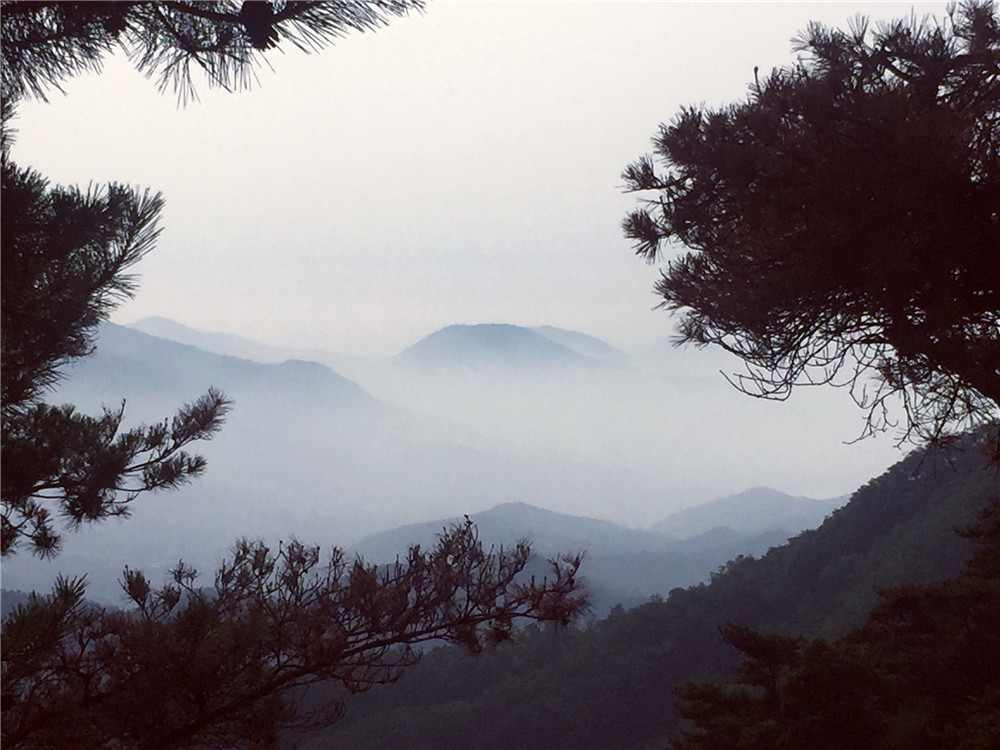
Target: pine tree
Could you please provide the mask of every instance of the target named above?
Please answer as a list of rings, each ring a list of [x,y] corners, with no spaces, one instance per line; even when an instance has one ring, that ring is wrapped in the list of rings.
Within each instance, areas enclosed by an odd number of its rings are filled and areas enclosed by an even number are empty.
[[[579,558],[553,562],[551,577],[538,581],[521,575],[531,553],[524,543],[509,549],[485,550],[469,520],[443,532],[432,551],[411,548],[405,560],[380,568],[349,559],[337,548],[324,556],[318,547],[292,542],[272,550],[258,542],[239,541],[233,559],[216,572],[214,587],[196,587],[196,572],[180,564],[167,585],[155,589],[142,574],[125,568],[122,584],[136,609],[118,612],[86,603],[82,581],[61,579],[49,596],[33,596],[15,610],[4,625],[2,742],[5,748],[125,747],[129,748],[278,747],[282,729],[324,727],[342,716],[344,696],[399,678],[403,669],[419,658],[418,644],[434,641],[457,643],[474,652],[509,638],[516,619],[566,623],[585,606],[585,597],[574,590]],[[320,682],[332,687],[332,697],[303,704],[304,690]]]
[[[654,138],[656,157],[642,157],[623,173],[629,190],[656,193],[622,224],[638,255],[655,262],[669,242],[686,246],[687,252],[668,261],[656,288],[663,306],[680,314],[678,342],[721,346],[743,359],[747,371],[734,377],[735,384],[752,395],[784,399],[796,385],[827,383],[850,385],[856,400],[868,410],[868,430],[885,427],[885,407],[900,396],[908,417],[907,436],[934,440],[1000,416],[1000,23],[995,2],[962,3],[942,22],[899,20],[872,28],[860,17],[845,32],[813,24],[794,46],[800,61],[752,84],[748,101],[713,110],[686,108]]]
[[[66,364],[92,353],[97,326],[120,301],[132,295],[135,285],[129,269],[152,249],[159,231],[157,222],[163,201],[160,195],[115,184],[85,192],[75,188],[51,187],[35,170],[20,168],[11,160],[9,119],[13,111],[5,99],[2,150],[2,200],[0,308],[2,319],[2,448],[0,552],[7,557],[24,544],[41,557],[57,554],[61,538],[54,525],[60,517],[74,525],[127,514],[132,501],[142,492],[176,487],[203,472],[205,461],[182,450],[188,444],[211,437],[220,427],[229,405],[222,392],[212,389],[163,423],[120,430],[126,409],[106,410],[99,418],[80,414],[71,405],[53,406],[43,400]]]

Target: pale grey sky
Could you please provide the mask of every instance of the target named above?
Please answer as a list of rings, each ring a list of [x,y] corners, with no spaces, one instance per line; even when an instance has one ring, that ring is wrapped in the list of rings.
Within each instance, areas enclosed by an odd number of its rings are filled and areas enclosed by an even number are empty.
[[[161,243],[137,269],[143,276],[138,296],[114,314],[118,323],[158,314],[197,328],[235,333],[263,341],[365,355],[389,355],[448,323],[490,322],[557,326],[591,333],[619,345],[655,340],[671,333],[666,313],[653,311],[656,271],[632,256],[618,225],[635,198],[621,194],[621,169],[650,148],[649,137],[684,104],[721,105],[743,97],[757,64],[763,72],[792,61],[789,39],[814,19],[841,26],[858,12],[879,19],[944,12],[945,3],[717,3],[431,2],[425,14],[398,19],[377,33],[351,36],[321,54],[273,54],[255,89],[234,95],[199,85],[200,102],[179,109],[174,93],[161,94],[122,59],[109,59],[103,73],[73,79],[47,103],[25,102],[20,105],[14,157],[57,182],[85,184],[115,180],[162,191],[167,199]]]

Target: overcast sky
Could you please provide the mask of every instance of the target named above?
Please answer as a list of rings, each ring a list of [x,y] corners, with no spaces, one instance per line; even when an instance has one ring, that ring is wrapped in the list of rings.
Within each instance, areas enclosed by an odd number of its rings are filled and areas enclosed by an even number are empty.
[[[671,325],[650,291],[658,272],[634,257],[618,226],[635,199],[620,192],[622,167],[650,150],[650,137],[685,104],[721,105],[744,97],[756,64],[764,72],[793,60],[789,40],[812,19],[839,25],[860,12],[876,19],[944,12],[945,3],[572,3],[431,2],[426,13],[395,20],[378,32],[348,37],[320,54],[272,54],[256,88],[234,95],[199,85],[200,101],[180,108],[173,92],[162,93],[121,59],[110,59],[102,73],[73,79],[47,103],[20,104],[14,158],[60,183],[125,182],[162,191],[167,201],[160,244],[138,267],[142,280],[138,295],[113,316],[120,323],[158,314],[200,329],[235,333],[272,343],[367,355],[389,355],[448,323],[490,322],[557,326],[591,333],[621,346],[668,336]]]

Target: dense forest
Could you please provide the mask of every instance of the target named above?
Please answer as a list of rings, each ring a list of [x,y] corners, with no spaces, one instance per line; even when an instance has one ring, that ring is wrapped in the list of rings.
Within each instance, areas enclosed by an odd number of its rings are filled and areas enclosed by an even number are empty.
[[[457,647],[433,650],[397,684],[348,699],[346,716],[340,723],[303,744],[315,748],[552,748],[661,748],[678,728],[673,689],[687,681],[721,678],[740,662],[740,652],[724,640],[720,627],[731,622],[762,632],[810,638],[842,638],[863,625],[871,609],[886,601],[894,587],[952,579],[960,573],[975,545],[965,533],[996,498],[1000,482],[996,466],[985,460],[981,434],[967,436],[948,450],[919,450],[859,490],[818,529],[800,535],[758,559],[737,558],[715,573],[710,583],[673,591],[665,601],[654,601],[630,610],[616,609],[609,618],[577,630],[529,626],[513,642],[472,657]]]

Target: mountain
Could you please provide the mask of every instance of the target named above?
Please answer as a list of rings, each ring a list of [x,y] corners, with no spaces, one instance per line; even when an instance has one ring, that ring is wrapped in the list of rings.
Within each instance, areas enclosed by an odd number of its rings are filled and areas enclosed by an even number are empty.
[[[498,505],[488,510],[468,515],[476,523],[480,537],[486,544],[507,545],[528,538],[536,552],[547,554],[585,549],[589,551],[651,550],[662,548],[667,541],[661,535],[628,529],[611,522],[550,511],[522,502],[512,502]],[[364,537],[354,545],[354,549],[368,559],[377,562],[389,561],[409,543],[431,544],[444,527],[462,519],[451,518],[404,526]]]
[[[57,573],[88,574],[90,598],[117,603],[121,566],[143,567],[157,575],[181,559],[211,571],[239,535],[272,538],[316,532],[322,540],[335,539],[339,529],[357,528],[359,512],[351,503],[331,502],[341,493],[360,500],[358,486],[380,487],[381,455],[390,451],[399,416],[353,382],[317,363],[300,361],[266,364],[211,353],[108,323],[100,327],[96,353],[66,367],[66,377],[49,399],[53,403],[73,403],[81,413],[98,414],[102,408],[125,408],[124,426],[163,421],[214,385],[235,403],[221,431],[210,441],[193,444],[188,451],[205,456],[209,462],[205,475],[175,491],[142,495],[132,506],[131,517],[87,524],[65,533],[63,554],[46,562],[22,554],[4,560],[4,586],[26,590],[47,589]]]
[[[3,579],[23,589],[46,588],[57,572],[90,572],[90,597],[119,597],[116,582],[123,564],[160,572],[179,560],[212,571],[237,536],[285,538],[343,546],[377,530],[480,511],[506,503],[523,503],[565,514],[606,518],[630,527],[647,526],[672,511],[748,486],[835,486],[871,475],[888,460],[869,442],[861,455],[838,438],[855,427],[854,417],[824,403],[795,408],[744,398],[724,383],[674,378],[668,366],[662,374],[600,364],[532,330],[514,327],[500,329],[535,351],[551,352],[567,366],[484,367],[421,367],[397,360],[368,362],[348,374],[314,362],[295,360],[267,364],[215,353],[120,326],[102,326],[96,353],[72,364],[52,401],[73,403],[86,414],[126,405],[125,424],[162,421],[215,385],[235,401],[222,431],[210,442],[191,447],[208,460],[206,475],[174,492],[140,497],[130,519],[85,526],[67,536],[66,552],[53,562],[5,561]],[[679,551],[648,550],[637,543],[616,558],[591,556],[592,571],[611,570],[606,601],[632,603],[700,579],[724,561],[720,556],[762,551],[784,539],[773,535],[750,543],[715,532],[708,544],[691,543],[681,561]],[[467,327],[478,341],[487,328]]]
[[[485,546],[510,546],[523,539],[529,541],[535,554],[549,559],[564,554],[585,553],[581,573],[591,596],[591,617],[604,618],[617,605],[635,606],[654,596],[665,596],[674,588],[706,581],[717,568],[736,556],[761,554],[787,540],[788,534],[779,527],[742,535],[730,529],[717,529],[683,540],[645,531],[629,529],[607,521],[554,512],[523,503],[504,503],[485,511],[468,515],[475,524]],[[372,562],[380,563],[402,558],[410,545],[432,546],[445,528],[462,519],[453,518],[399,527],[364,537],[351,550]]]
[[[575,331],[553,327],[548,325],[535,327],[529,329],[583,356],[620,365],[628,363],[629,357],[626,353],[602,340],[590,335]]]
[[[454,326],[442,329],[410,348],[452,351],[435,366],[423,366],[402,355],[385,359],[365,359],[268,347],[224,334],[209,334],[155,318],[138,323],[166,336],[218,351],[236,341],[245,357],[315,359],[350,380],[427,433],[433,422],[439,449],[426,446],[411,451],[413,440],[401,437],[414,461],[422,450],[430,462],[448,451],[444,446],[475,449],[474,463],[483,467],[486,453],[529,461],[546,476],[525,492],[520,485],[501,492],[502,473],[490,471],[481,475],[491,486],[468,487],[467,503],[454,508],[457,513],[480,510],[505,501],[524,501],[560,511],[608,518],[607,507],[620,524],[649,527],[671,511],[760,484],[818,497],[844,493],[902,456],[888,437],[848,446],[843,439],[857,434],[859,414],[840,389],[806,389],[782,404],[744,397],[718,374],[721,363],[711,350],[677,349],[666,344],[646,353],[629,350],[627,355],[592,335],[546,326]],[[594,489],[581,477],[556,478],[557,465],[577,474],[615,476],[623,483],[610,501],[596,490],[609,484],[598,477]],[[410,510],[383,527],[435,517]],[[182,398],[189,401],[213,381],[192,384]],[[433,473],[448,483],[445,472],[429,463],[418,474]],[[107,388],[107,402],[116,405],[122,396]],[[470,472],[449,462],[447,470],[471,477]],[[510,353],[499,344],[521,341]],[[243,398],[233,418],[247,406]],[[132,398],[129,409],[142,403]],[[261,392],[261,404],[271,397]]]
[[[127,327],[159,338],[193,346],[204,351],[250,360],[261,363],[280,363],[289,360],[303,360],[319,362],[335,369],[353,366],[356,358],[328,351],[290,348],[269,345],[247,338],[227,333],[197,330],[167,318],[152,316],[131,323]]]
[[[522,367],[596,363],[596,361],[533,329],[507,324],[478,324],[474,325],[452,325],[434,332],[406,349],[397,356],[404,362],[434,367],[484,367],[499,366]]]
[[[269,346],[249,339],[228,333],[199,331],[167,318],[152,316],[131,323],[126,327],[157,337],[193,346],[205,351],[261,362],[280,362],[301,357],[291,349]]]
[[[651,531],[679,538],[686,538],[699,535],[716,528],[729,528],[744,534],[754,534],[781,528],[791,536],[804,530],[819,526],[830,513],[847,502],[847,496],[823,500],[791,496],[770,488],[754,488],[738,494],[725,497],[674,513],[650,527]]]
[[[308,389],[311,395],[333,400],[340,406],[374,406],[376,401],[355,383],[319,363],[296,360],[265,364],[238,357],[217,354],[192,346],[105,322],[99,330],[97,354],[72,363],[66,369],[66,378],[56,395],[75,401],[93,402],[95,397],[114,403],[124,398],[130,402],[145,398],[177,400],[196,397],[211,385],[233,395],[263,391],[287,394]]]
[[[515,642],[474,657],[448,647],[429,653],[397,683],[348,700],[346,717],[340,724],[302,744],[303,748],[392,748],[414,750],[463,747],[596,750],[611,747],[629,750],[664,746],[677,725],[672,688],[687,681],[719,678],[731,672],[740,655],[722,641],[717,626],[730,620],[760,630],[813,637],[839,637],[860,624],[879,599],[877,590],[955,576],[969,556],[973,542],[955,531],[969,526],[997,494],[997,470],[984,455],[985,434],[968,436],[946,453],[916,452],[857,491],[816,530],[806,532],[757,559],[737,558],[711,576],[710,582],[672,591],[666,601],[653,601],[627,611],[617,609],[607,618],[584,629],[558,630],[528,627]]]
[[[117,409],[125,402],[125,426],[162,420],[215,385],[235,402],[223,428],[213,440],[190,447],[209,461],[205,475],[176,491],[142,496],[133,505],[132,517],[83,526],[65,537],[65,551],[52,562],[20,556],[4,561],[5,587],[47,590],[57,573],[88,574],[90,598],[109,603],[119,603],[118,579],[123,565],[145,569],[156,580],[181,558],[202,570],[213,571],[236,537],[296,538],[325,545],[345,545],[369,532],[429,518],[453,516],[510,501],[585,508],[603,507],[619,496],[644,506],[659,502],[654,487],[624,468],[557,453],[512,452],[437,414],[418,412],[379,397],[319,363],[293,360],[271,365],[217,354],[109,323],[100,329],[96,353],[74,363],[50,401],[74,403],[81,412],[95,414],[104,406]]]

